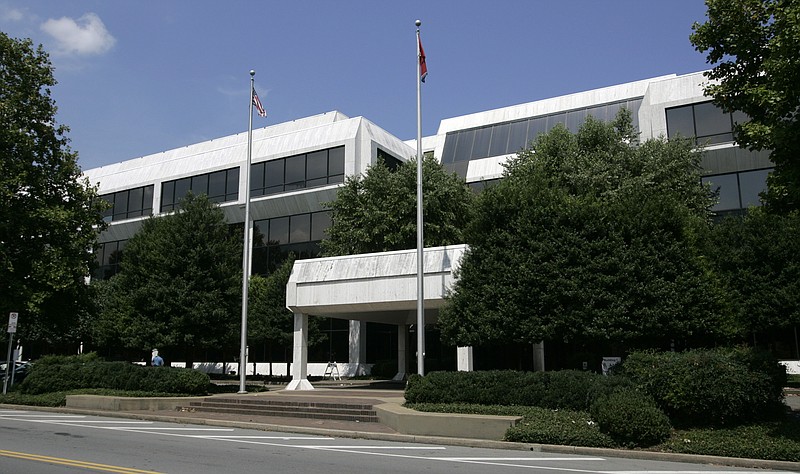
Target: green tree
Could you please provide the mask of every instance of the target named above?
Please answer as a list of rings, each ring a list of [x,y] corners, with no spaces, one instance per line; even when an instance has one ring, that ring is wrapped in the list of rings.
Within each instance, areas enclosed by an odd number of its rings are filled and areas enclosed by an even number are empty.
[[[286,289],[295,259],[294,255],[290,255],[278,269],[266,276],[252,275],[250,282],[248,314],[248,339],[251,343],[251,348],[263,346],[268,354],[272,353],[270,348],[276,346],[284,349],[284,355],[288,356],[293,345],[294,326],[292,312],[286,308]],[[327,338],[319,328],[320,318],[309,318],[308,346],[314,346]]]
[[[332,225],[328,230],[328,238],[322,241],[323,254],[329,256],[411,249],[416,247],[417,178],[416,161],[412,160],[403,164],[393,173],[382,161],[372,166],[362,175],[349,177],[333,202],[327,204],[332,211]],[[472,193],[461,178],[445,170],[433,157],[423,158],[423,203],[425,248],[464,242],[464,230],[471,216]]]
[[[687,141],[650,140],[638,146],[629,111],[623,111],[611,125],[589,118],[575,135],[561,126],[554,129],[508,163],[502,181],[479,195],[475,220],[467,232],[469,248],[458,273],[458,280],[438,321],[445,341],[461,345],[491,345],[510,341],[524,343],[543,341],[590,343],[601,341],[637,346],[668,345],[670,341],[698,341],[715,333],[720,316],[716,301],[720,293],[696,242],[707,231],[711,201],[708,189],[700,184],[699,156]]]
[[[800,242],[800,210],[784,215],[765,212],[763,208],[752,208],[745,217],[729,217],[714,227],[709,251],[718,272],[731,297],[731,309],[741,330],[756,336],[756,342],[774,341],[800,325]]]
[[[96,190],[81,174],[76,155],[68,146],[67,127],[55,122],[57,108],[51,97],[51,89],[56,83],[49,57],[42,47],[34,48],[30,40],[15,40],[0,31],[0,310],[4,316],[13,310],[20,313],[19,337],[28,341],[38,341],[48,345],[61,342],[78,342],[80,335],[79,320],[88,317],[91,310],[91,292],[85,280],[95,262],[93,252],[99,231],[103,229],[102,205],[96,197]]]
[[[101,287],[104,298],[101,304],[101,316],[93,325],[96,342],[101,345],[118,343],[127,348],[145,350],[157,347],[170,354],[169,349],[182,351],[188,366],[194,359],[195,350],[218,349],[234,342],[239,331],[241,307],[241,241],[230,232],[221,209],[204,195],[196,196],[189,194],[181,203],[181,208],[175,214],[147,219],[140,230],[127,244],[119,273]]]
[[[775,169],[768,181],[767,208],[782,212],[800,209],[800,123],[797,118],[800,104],[800,2],[792,0],[706,0],[708,22],[693,25],[694,32],[690,38],[696,49],[707,54],[707,62],[715,66],[705,74],[711,81],[704,90],[727,112],[742,111],[750,118],[736,126],[736,139],[741,146],[756,150],[770,150]]]

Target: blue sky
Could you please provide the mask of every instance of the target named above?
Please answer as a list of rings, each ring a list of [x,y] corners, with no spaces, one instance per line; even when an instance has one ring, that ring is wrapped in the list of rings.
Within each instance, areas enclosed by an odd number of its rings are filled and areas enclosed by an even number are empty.
[[[706,20],[703,0],[495,0],[309,1],[113,0],[0,0],[0,30],[15,38],[30,38],[50,53],[58,83],[52,91],[59,109],[57,121],[70,127],[71,148],[79,153],[80,167],[88,169],[236,133],[247,131],[249,70],[256,70],[256,89],[269,114],[265,120],[254,115],[255,128],[334,110],[352,117],[363,116],[402,139],[416,138],[415,19],[420,19],[429,75],[423,87],[423,135],[435,135],[440,119],[672,73],[682,74],[706,69],[705,57],[689,44],[692,23]]]

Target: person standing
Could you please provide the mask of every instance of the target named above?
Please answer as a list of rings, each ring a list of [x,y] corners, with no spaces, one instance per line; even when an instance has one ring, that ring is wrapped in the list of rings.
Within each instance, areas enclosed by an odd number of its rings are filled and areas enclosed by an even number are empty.
[[[164,361],[163,359],[159,354],[157,349],[153,349],[153,356],[151,362],[152,362],[152,366],[156,367],[160,367],[164,365]]]

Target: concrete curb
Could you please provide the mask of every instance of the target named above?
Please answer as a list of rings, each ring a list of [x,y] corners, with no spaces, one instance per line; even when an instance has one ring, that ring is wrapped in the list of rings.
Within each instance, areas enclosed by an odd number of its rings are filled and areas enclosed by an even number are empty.
[[[408,442],[439,445],[567,454],[688,463],[733,467],[793,471],[800,472],[800,462],[778,461],[649,451],[534,444],[470,438],[394,433],[378,433],[372,432],[282,425],[263,423],[158,415],[145,412],[139,413],[60,407],[43,407],[0,404],[2,408],[89,415],[184,424],[189,424],[293,433],[345,438]]]

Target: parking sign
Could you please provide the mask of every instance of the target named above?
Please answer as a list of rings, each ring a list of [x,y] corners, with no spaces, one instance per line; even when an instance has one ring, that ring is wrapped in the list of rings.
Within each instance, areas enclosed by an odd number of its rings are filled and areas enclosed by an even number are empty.
[[[8,328],[7,332],[10,333],[15,333],[17,328],[18,314],[17,312],[11,312],[9,317]]]

